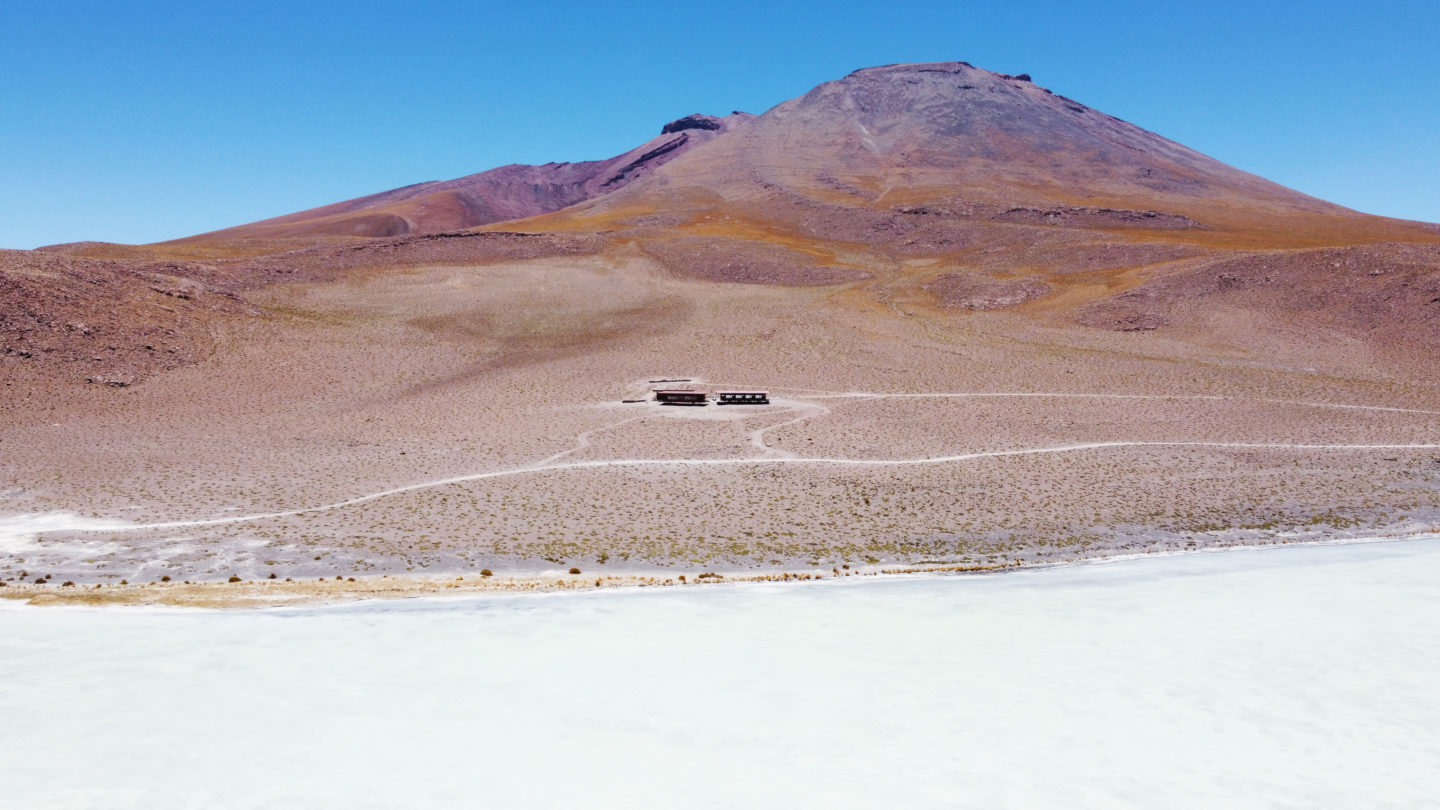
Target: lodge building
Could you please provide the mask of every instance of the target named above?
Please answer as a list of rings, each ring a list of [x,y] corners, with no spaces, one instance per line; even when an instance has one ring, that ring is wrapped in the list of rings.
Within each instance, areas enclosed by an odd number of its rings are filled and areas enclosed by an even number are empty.
[[[710,398],[707,392],[703,390],[677,389],[658,389],[653,392],[657,403],[676,405],[696,405],[703,406],[708,404]],[[762,405],[769,404],[769,391],[759,390],[725,390],[716,392],[715,399],[719,405]]]
[[[686,405],[707,405],[707,395],[705,391],[664,389],[654,391],[656,401],[663,404]]]
[[[731,390],[717,392],[717,400],[719,404],[769,404],[768,391],[758,390]]]

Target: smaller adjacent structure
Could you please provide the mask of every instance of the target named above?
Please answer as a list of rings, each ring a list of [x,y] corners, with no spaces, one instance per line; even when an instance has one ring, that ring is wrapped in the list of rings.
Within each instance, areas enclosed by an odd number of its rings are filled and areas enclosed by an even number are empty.
[[[663,404],[688,405],[707,405],[707,395],[705,391],[668,389],[654,390],[656,401]]]
[[[769,391],[757,390],[731,390],[717,392],[716,396],[719,404],[769,404]]]

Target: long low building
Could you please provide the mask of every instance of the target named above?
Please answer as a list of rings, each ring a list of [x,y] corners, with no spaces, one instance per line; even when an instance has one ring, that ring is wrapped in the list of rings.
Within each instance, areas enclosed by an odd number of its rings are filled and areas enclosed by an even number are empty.
[[[716,392],[718,404],[769,404],[769,392],[762,390],[729,390]]]
[[[696,405],[706,405],[708,398],[706,391],[668,389],[654,390],[656,401],[665,404]]]

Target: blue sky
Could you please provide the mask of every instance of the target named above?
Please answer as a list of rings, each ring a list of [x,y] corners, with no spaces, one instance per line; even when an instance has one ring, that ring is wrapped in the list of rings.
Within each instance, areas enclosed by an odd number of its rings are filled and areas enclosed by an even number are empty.
[[[0,16],[0,247],[19,248],[86,239],[145,243],[211,230],[425,180],[446,179],[508,163],[608,158],[655,135],[663,123],[691,112],[761,111],[859,67],[899,62],[959,59],[999,72],[1029,72],[1039,84],[1298,190],[1371,213],[1440,222],[1440,6],[1432,1],[1361,4],[1222,2],[1204,4],[1043,2],[767,3],[486,3],[74,2],[58,1],[24,7],[12,1]]]

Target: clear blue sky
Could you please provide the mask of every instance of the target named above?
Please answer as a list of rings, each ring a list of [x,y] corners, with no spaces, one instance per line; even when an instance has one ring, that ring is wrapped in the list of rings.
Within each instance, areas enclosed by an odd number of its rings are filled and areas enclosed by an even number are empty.
[[[404,2],[76,2],[6,3],[0,25],[0,247],[22,248],[85,239],[146,243],[229,226],[425,180],[446,179],[508,163],[607,158],[654,136],[664,122],[692,112],[761,111],[859,67],[907,61],[964,60],[995,71],[1033,74],[1035,82],[1287,186],[1367,212],[1440,222],[1440,5],[1433,0],[1385,3],[1265,2],[943,2],[791,4],[786,2],[498,3]]]

